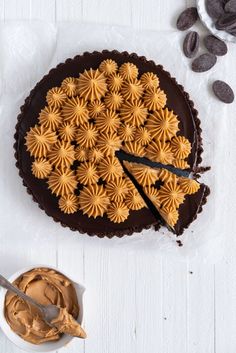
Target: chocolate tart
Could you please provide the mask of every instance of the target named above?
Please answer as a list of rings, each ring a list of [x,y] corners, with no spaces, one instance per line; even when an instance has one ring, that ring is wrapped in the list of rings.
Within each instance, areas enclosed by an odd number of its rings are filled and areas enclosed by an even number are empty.
[[[105,215],[104,217],[90,218],[79,211],[73,214],[65,214],[58,208],[57,199],[49,190],[45,180],[38,180],[32,175],[31,166],[33,159],[27,151],[25,144],[25,136],[27,131],[37,123],[38,116],[41,110],[46,105],[46,94],[51,87],[59,86],[64,79],[69,76],[76,77],[86,69],[92,68],[97,69],[100,63],[107,58],[115,60],[119,66],[126,62],[132,62],[139,68],[139,76],[143,73],[149,71],[155,73],[159,77],[160,85],[165,92],[168,98],[167,103],[167,107],[172,110],[178,115],[180,122],[179,126],[181,135],[184,135],[191,143],[192,147],[191,152],[188,158],[189,172],[195,172],[201,162],[202,144],[200,123],[197,110],[182,86],[178,84],[174,78],[160,65],[156,65],[153,61],[148,61],[145,57],[141,57],[133,53],[103,50],[105,51],[99,52],[86,53],[77,56],[72,59],[67,59],[65,63],[60,64],[49,72],[35,87],[30,93],[21,109],[16,127],[14,147],[15,151],[16,165],[19,170],[19,174],[23,180],[23,185],[27,188],[27,192],[32,195],[33,199],[45,213],[63,226],[68,227],[72,230],[82,233],[86,233],[91,236],[108,237],[130,235],[135,232],[139,232],[152,226],[158,229],[162,222],[155,217],[152,211],[148,208],[143,208],[138,211],[131,211],[127,220],[122,223],[113,223]],[[188,202],[188,197],[184,204],[180,206],[180,218],[176,227],[176,234],[179,235],[188,227],[201,211],[204,204],[209,193],[209,188],[203,184],[194,197],[194,201]]]

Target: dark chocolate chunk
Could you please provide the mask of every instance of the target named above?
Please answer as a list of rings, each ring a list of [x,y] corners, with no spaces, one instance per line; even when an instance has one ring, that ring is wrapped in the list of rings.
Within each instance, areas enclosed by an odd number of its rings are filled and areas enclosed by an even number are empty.
[[[209,35],[204,38],[204,42],[205,46],[208,50],[211,53],[218,56],[222,56],[226,54],[227,52],[227,45],[223,41],[212,35]]]
[[[223,81],[218,80],[214,82],[212,86],[214,94],[216,95],[218,99],[225,103],[232,103],[234,100],[234,93],[232,89],[228,84]]]
[[[227,32],[234,36],[236,36],[236,29],[234,30],[228,30]]]
[[[204,72],[209,70],[210,69],[216,64],[217,58],[214,54],[209,53],[205,53],[196,58],[192,63],[192,70],[196,72]]]
[[[229,0],[226,4],[224,9],[225,9],[226,12],[232,13],[236,14],[236,0]]]
[[[217,19],[222,15],[224,14],[224,0],[206,0],[206,8],[207,12],[211,18],[216,19]]]
[[[188,29],[191,28],[198,19],[198,13],[196,8],[195,7],[192,7],[188,8],[180,14],[177,20],[177,29],[183,31]]]
[[[215,25],[218,30],[233,31],[235,31],[236,29],[236,14],[226,14],[222,16],[217,20]]]
[[[183,47],[183,51],[186,57],[191,58],[192,58],[195,56],[198,51],[199,47],[199,36],[197,32],[195,31],[190,31],[186,36],[184,40]]]

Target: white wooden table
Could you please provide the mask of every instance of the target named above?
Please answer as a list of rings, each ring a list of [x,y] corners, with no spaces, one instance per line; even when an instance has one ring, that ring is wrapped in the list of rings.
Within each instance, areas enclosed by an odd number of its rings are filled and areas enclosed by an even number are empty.
[[[32,236],[28,233],[28,241],[26,248],[19,238],[12,244],[11,235],[11,225],[6,229],[0,247],[0,272],[7,275],[22,267],[40,262],[64,269],[87,287],[85,302],[85,324],[89,337],[85,342],[75,340],[72,344],[62,350],[65,353],[201,353],[236,353],[236,262],[235,257],[236,245],[234,239],[234,227],[228,237],[224,255],[218,263],[205,263],[197,258],[179,260],[161,256],[146,250],[132,251],[121,245],[116,247],[110,245],[109,241],[77,236],[66,229],[58,234],[58,225],[51,224],[50,234],[40,234],[40,230]],[[192,4],[193,1],[177,0],[6,0],[0,0],[0,20],[39,19],[55,22],[60,21],[80,21],[111,24],[128,25],[141,29],[173,29],[177,14],[186,6]],[[10,343],[0,331],[0,353],[17,353],[22,352]],[[38,209],[39,217],[46,217]],[[36,213],[36,205],[31,207]]]

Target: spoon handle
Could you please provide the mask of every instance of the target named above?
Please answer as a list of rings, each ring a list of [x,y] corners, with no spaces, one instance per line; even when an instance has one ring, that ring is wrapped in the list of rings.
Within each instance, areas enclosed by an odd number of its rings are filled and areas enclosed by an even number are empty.
[[[41,311],[43,311],[44,307],[40,304],[35,301],[35,300],[28,296],[20,290],[13,285],[5,278],[1,275],[0,276],[0,286],[1,286],[6,289],[10,291],[15,293],[16,294],[25,301],[26,301],[38,308]]]

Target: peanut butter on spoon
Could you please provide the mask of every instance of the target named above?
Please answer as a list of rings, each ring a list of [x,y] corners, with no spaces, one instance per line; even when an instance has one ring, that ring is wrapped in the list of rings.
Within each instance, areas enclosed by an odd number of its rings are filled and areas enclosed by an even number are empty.
[[[56,326],[59,332],[67,334],[71,336],[79,337],[82,338],[86,338],[87,336],[85,332],[80,325],[66,309],[67,308],[61,308],[59,314],[57,318],[51,321],[52,325]]]

